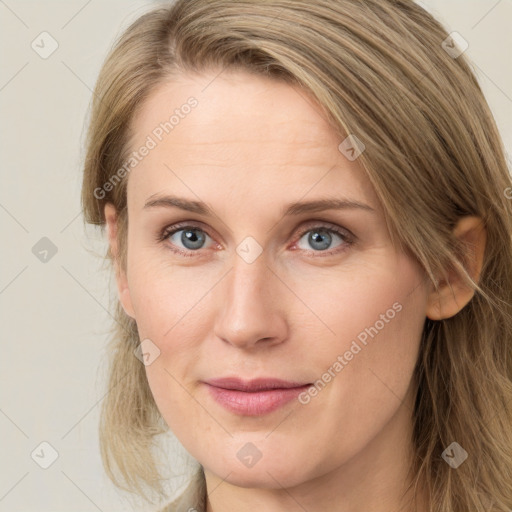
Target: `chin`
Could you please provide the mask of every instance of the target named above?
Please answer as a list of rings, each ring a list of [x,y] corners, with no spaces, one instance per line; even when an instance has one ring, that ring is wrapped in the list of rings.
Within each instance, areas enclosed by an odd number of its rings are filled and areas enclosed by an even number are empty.
[[[238,460],[227,463],[221,466],[213,465],[209,470],[216,475],[222,478],[226,475],[225,481],[236,486],[246,488],[256,488],[279,489],[283,487],[290,488],[300,484],[312,477],[305,471],[304,464],[300,464],[295,461],[271,460],[264,461],[263,457],[252,467],[245,467]]]
[[[294,487],[305,480],[298,475],[296,473],[291,481],[285,478],[277,471],[272,471],[266,472],[265,469],[261,469],[256,473],[249,470],[245,470],[236,469],[230,474],[226,481],[235,486],[244,488],[277,489]]]

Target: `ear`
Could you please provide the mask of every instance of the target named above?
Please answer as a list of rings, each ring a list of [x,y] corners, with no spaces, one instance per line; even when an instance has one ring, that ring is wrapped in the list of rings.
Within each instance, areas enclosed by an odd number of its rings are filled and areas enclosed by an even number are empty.
[[[112,203],[106,203],[104,210],[108,233],[110,250],[113,257],[119,299],[127,315],[135,319],[135,315],[132,304],[128,282],[125,270],[121,267],[119,257],[118,223],[117,211]]]
[[[426,316],[433,320],[440,320],[454,316],[469,302],[474,295],[474,291],[464,283],[463,279],[454,269],[448,273],[448,279],[440,282],[437,290],[432,286],[428,299]],[[455,237],[463,242],[463,266],[474,281],[478,283],[483,263],[486,241],[486,231],[481,218],[469,216],[460,219],[453,231]]]

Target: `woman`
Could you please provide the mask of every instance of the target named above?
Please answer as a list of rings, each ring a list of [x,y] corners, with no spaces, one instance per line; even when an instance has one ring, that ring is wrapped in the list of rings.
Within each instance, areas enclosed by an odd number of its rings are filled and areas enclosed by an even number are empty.
[[[140,492],[162,489],[152,447],[157,435],[170,429],[198,464],[197,476],[179,499],[165,507],[165,511],[289,510],[459,512],[508,511],[512,506],[512,190],[502,143],[490,111],[457,39],[412,0],[181,0],[144,15],[126,30],[104,63],[94,93],[81,198],[87,222],[107,227],[119,298],[111,350],[110,390],[102,406],[101,451],[108,474],[118,486]]]

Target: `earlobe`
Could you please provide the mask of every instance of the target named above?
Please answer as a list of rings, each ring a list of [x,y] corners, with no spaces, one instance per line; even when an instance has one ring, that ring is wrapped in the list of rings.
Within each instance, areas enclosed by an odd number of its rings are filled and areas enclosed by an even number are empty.
[[[436,290],[433,286],[428,298],[426,316],[432,320],[441,320],[454,316],[467,305],[474,295],[474,290],[466,284],[458,272],[453,269],[448,272],[448,277],[439,282]],[[482,219],[471,216],[460,219],[453,232],[454,236],[462,242],[463,251],[462,262],[467,272],[475,282],[479,281],[483,264],[486,242],[486,232]]]
[[[122,306],[126,314],[135,320],[135,315],[132,304],[126,271],[122,267],[120,263],[119,252],[118,225],[118,219],[116,210],[113,204],[107,203],[104,209],[107,230],[110,250],[112,257],[114,266],[119,299]]]

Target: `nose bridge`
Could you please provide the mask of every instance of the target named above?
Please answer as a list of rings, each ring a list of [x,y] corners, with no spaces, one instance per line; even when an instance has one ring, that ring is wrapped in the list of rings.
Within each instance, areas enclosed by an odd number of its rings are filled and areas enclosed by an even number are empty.
[[[245,246],[241,243],[233,260],[233,266],[231,270],[218,291],[218,304],[219,310],[215,328],[217,336],[223,340],[237,346],[252,346],[260,340],[279,342],[285,335],[286,323],[283,316],[282,305],[278,298],[282,290],[278,288],[282,285],[268,266],[267,259],[262,251],[256,254],[254,245]]]
[[[229,292],[234,295],[232,297],[234,303],[242,306],[245,300],[254,301],[261,304],[267,301],[261,301],[270,297],[268,288],[273,286],[269,281],[272,274],[268,266],[266,256],[262,253],[256,256],[255,255],[252,248],[244,255],[240,256],[240,246],[237,250],[237,255],[233,260],[233,267],[229,280]]]

